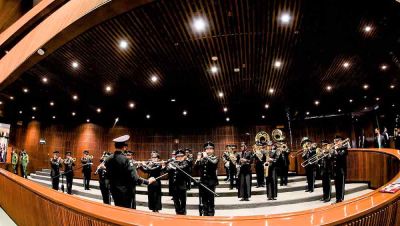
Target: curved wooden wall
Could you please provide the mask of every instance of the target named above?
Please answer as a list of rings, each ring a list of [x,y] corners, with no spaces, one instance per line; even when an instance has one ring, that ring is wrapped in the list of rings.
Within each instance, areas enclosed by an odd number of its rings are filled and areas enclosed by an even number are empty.
[[[185,216],[179,216],[146,212],[104,205],[54,191],[1,169],[0,174],[0,205],[18,225],[100,225],[151,225],[155,226],[172,225],[204,225],[211,226],[216,225],[223,226],[266,225],[270,226],[281,225],[374,225],[400,225],[400,192],[395,194],[381,193],[377,190],[360,197],[349,200],[342,203],[305,211],[282,214],[253,216],[209,217]],[[365,170],[361,178],[372,181],[377,175],[374,169],[384,166],[375,166],[371,169],[362,169],[365,165],[365,159],[371,158],[372,165],[378,156],[386,161],[387,172],[399,169],[400,151],[392,149],[351,149],[349,155],[354,167],[348,170],[359,169]],[[400,178],[400,173],[397,173],[391,181]],[[389,156],[392,160],[384,159]],[[382,162],[378,159],[377,163]]]

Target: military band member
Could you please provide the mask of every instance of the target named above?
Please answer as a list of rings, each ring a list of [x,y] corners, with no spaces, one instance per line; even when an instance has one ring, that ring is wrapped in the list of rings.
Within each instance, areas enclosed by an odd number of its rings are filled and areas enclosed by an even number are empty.
[[[148,208],[154,212],[159,212],[162,208],[161,198],[162,194],[161,186],[161,182],[162,181],[158,180],[152,184],[148,185]],[[160,162],[159,155],[157,152],[153,152],[152,154],[151,152],[151,157],[150,161],[146,164],[140,164],[139,167],[141,170],[149,175],[149,177],[153,177],[156,178],[160,176],[163,168],[161,163]]]
[[[90,186],[91,175],[92,169],[92,161],[93,157],[91,156],[89,156],[89,151],[85,150],[83,153],[84,155],[81,159],[81,164],[83,165],[82,169],[83,177],[84,189],[86,190],[90,190],[89,186]]]
[[[124,207],[129,208],[136,207],[133,204],[133,192],[135,184],[143,184],[147,185],[155,182],[155,178],[152,177],[147,180],[142,178],[138,176],[136,169],[126,156],[123,154],[124,150],[127,150],[127,143],[125,142],[129,140],[129,135],[124,135],[113,140],[115,148],[114,154],[108,157],[104,162],[105,167],[107,171],[107,177],[109,181],[110,185],[110,190],[116,206]]]
[[[173,180],[172,176],[168,176],[168,192],[169,196],[171,196],[172,197],[171,200],[173,200],[173,184],[172,186]],[[173,152],[172,150],[171,157],[168,161],[175,161],[176,159],[176,150],[174,150]]]
[[[214,154],[214,144],[210,141],[204,144],[204,152],[201,153],[201,155],[198,155],[195,164],[198,168],[200,172],[200,182],[211,190],[215,192],[215,188],[218,184],[217,172],[218,158]],[[215,216],[215,196],[201,186],[199,188],[199,193],[203,207],[204,216]]]
[[[76,159],[72,158],[70,150],[66,152],[66,157],[63,161],[64,167],[64,174],[66,178],[67,192],[68,194],[72,194],[72,188],[74,173],[74,168]]]
[[[100,164],[95,173],[99,175],[99,185],[103,200],[104,205],[105,204],[110,204],[111,202],[110,198],[111,200],[110,192],[109,183],[108,179],[106,175],[107,171],[103,163],[107,157],[108,158],[111,154],[111,153],[105,151],[100,159]]]
[[[282,150],[278,158],[277,167],[279,168],[280,176],[280,186],[287,186],[288,182],[288,174],[290,161],[289,160],[289,151],[288,149],[286,150]]]
[[[225,164],[228,168],[230,185],[230,190],[231,190],[235,187],[233,186],[237,187],[237,182],[236,184],[237,178],[236,179],[237,172],[236,166],[237,162],[236,159],[231,159],[231,155],[236,158],[236,155],[237,157],[236,151],[233,150],[237,147],[234,145],[226,145],[226,150],[228,150],[223,153],[222,159]]]
[[[251,196],[251,192],[252,174],[251,169],[252,159],[252,155],[251,151],[248,151],[246,145],[243,141],[240,146],[241,151],[238,154],[237,159],[237,163],[240,167],[236,170],[239,170],[238,183],[238,198],[241,198],[240,201],[248,201]]]
[[[333,171],[335,183],[336,199],[336,203],[342,202],[344,200],[345,186],[345,179],[347,171],[346,159],[348,152],[348,148],[350,148],[350,146],[348,142],[343,143],[343,138],[340,136],[336,136],[334,140],[335,148],[335,153],[333,161]]]
[[[175,161],[167,165],[167,171],[172,182],[171,186],[173,198],[176,214],[181,215],[186,215],[186,208],[187,188],[187,176],[182,172],[175,167],[177,167],[186,172],[188,171],[188,163],[185,159],[185,152],[181,149],[177,149],[175,156]]]
[[[258,155],[257,152],[253,150],[254,153],[253,158],[254,160],[256,173],[257,183],[256,187],[263,187],[265,186],[264,179],[264,164],[266,160],[265,152],[266,148],[266,141],[264,140],[259,144],[261,144],[258,148]]]
[[[21,176],[25,178],[27,178],[27,168],[29,161],[29,155],[27,154],[25,149],[23,149],[21,153],[20,159],[21,167],[21,171],[22,175]]]
[[[185,152],[186,160],[188,163],[188,171],[189,175],[192,175],[194,159],[192,152],[190,148],[185,148]],[[191,185],[192,181],[188,178],[187,179],[187,190],[191,190]]]
[[[301,143],[303,150],[302,158],[305,160],[306,160],[312,157],[316,154],[316,149],[315,145],[312,144],[311,140],[307,137],[303,137]],[[314,191],[315,183],[315,178],[316,174],[315,163],[313,164],[309,164],[306,166],[305,166],[307,181],[307,189],[304,191],[308,192],[312,192]]]
[[[331,154],[327,153],[327,152],[331,151],[327,149],[329,147],[327,147],[329,143],[327,140],[323,140],[322,142],[321,140],[321,150],[325,151],[324,155],[325,154],[326,156],[321,159],[319,163],[320,167],[323,191],[323,196],[320,200],[324,202],[329,202],[331,199],[331,183],[332,163],[332,158]]]
[[[266,175],[264,175],[265,177],[266,185],[266,189],[268,200],[276,200],[277,196],[277,175],[276,166],[278,158],[277,150],[275,145],[273,145],[271,141],[268,141],[268,143],[266,153],[266,160],[264,164],[264,167],[268,168],[267,169],[263,169],[268,171]],[[265,171],[262,172],[265,173]]]
[[[59,189],[60,169],[62,166],[62,162],[63,162],[60,156],[59,155],[59,151],[54,151],[53,154],[53,158],[50,159],[51,171],[50,175],[52,180],[52,189],[57,190]]]
[[[17,152],[13,147],[12,152],[12,161],[11,161],[14,174],[18,174],[18,154]]]

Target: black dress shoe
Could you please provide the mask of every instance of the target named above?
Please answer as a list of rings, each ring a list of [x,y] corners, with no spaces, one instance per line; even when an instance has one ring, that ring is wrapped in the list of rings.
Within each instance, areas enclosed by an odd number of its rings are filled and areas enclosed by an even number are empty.
[[[259,188],[261,186],[257,185],[256,188]]]
[[[245,201],[245,199],[243,198],[238,201]]]
[[[323,198],[321,198],[320,201],[325,201],[325,199]]]
[[[268,198],[268,200],[274,200],[272,198]]]
[[[277,198],[272,198],[273,200],[277,200]]]
[[[332,200],[330,199],[327,199],[323,200],[324,203],[329,202]]]
[[[251,201],[247,198],[245,199],[243,200],[245,201]]]
[[[311,190],[306,189],[308,190],[305,190],[305,192],[309,192]]]
[[[230,178],[225,178],[224,181],[228,181],[229,179]]]
[[[336,200],[335,204],[336,203],[339,203],[343,201],[344,200]]]

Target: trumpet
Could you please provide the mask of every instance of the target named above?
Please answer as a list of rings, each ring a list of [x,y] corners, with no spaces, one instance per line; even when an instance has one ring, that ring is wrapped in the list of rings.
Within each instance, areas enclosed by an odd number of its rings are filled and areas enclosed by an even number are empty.
[[[290,156],[292,158],[294,158],[298,156],[299,155],[304,153],[305,149],[300,149],[302,150],[299,150],[295,153],[291,153]]]

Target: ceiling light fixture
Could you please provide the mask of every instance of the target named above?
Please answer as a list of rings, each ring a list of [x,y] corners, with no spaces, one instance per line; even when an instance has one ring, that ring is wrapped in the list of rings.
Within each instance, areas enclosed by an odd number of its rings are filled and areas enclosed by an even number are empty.
[[[54,102],[52,101],[48,104],[50,104],[50,106],[54,106]]]
[[[327,87],[326,85],[326,89],[327,91],[331,91],[332,90],[332,86],[328,85]]]
[[[280,20],[282,24],[289,24],[290,20],[291,20],[291,16],[287,13],[283,13],[280,17]]]
[[[382,64],[380,67],[382,71],[384,71],[389,67],[385,64]]]
[[[311,112],[306,112],[306,115],[309,115],[310,113]]]
[[[218,57],[216,56],[212,56],[211,60],[212,58],[212,61],[217,61],[218,59]]]
[[[349,99],[349,102],[352,103],[353,101],[353,99]]]
[[[220,98],[224,97],[224,93],[220,91],[218,94],[218,95]]]
[[[21,110],[20,109],[19,114],[22,114],[24,112]]]
[[[200,32],[198,33],[205,31],[207,26],[207,24],[206,20],[202,17],[197,17],[193,19],[192,26],[195,32]]]
[[[227,112],[228,110],[227,106],[226,108],[225,106],[223,109],[224,112]]]
[[[49,80],[45,77],[43,77],[42,80],[43,83],[47,83],[48,81]]]
[[[9,100],[14,100],[14,97],[12,96],[8,97],[11,99]]]
[[[368,84],[364,84],[363,86],[363,90],[364,88],[365,90],[369,88],[369,85]]]
[[[130,102],[129,104],[129,108],[131,108],[131,109],[135,107],[135,103],[134,102]]]
[[[366,32],[370,32],[372,29],[372,27],[368,25],[364,27],[364,31]]]
[[[152,75],[154,76],[150,76],[152,77],[150,78],[153,83],[157,82],[158,81],[158,77],[156,75]]]
[[[35,119],[35,116],[32,116],[32,119]]]
[[[78,95],[74,95],[72,96],[73,100],[78,100]]]
[[[26,93],[28,93],[29,90],[27,88],[23,88],[23,92]]]
[[[268,92],[271,94],[272,94],[276,91],[272,88],[270,88]]]
[[[32,108],[33,111],[36,111],[37,108],[34,106]]]
[[[128,42],[125,40],[121,40],[120,39],[119,44],[120,49],[126,49],[128,46]]]
[[[216,74],[218,72],[218,68],[216,66],[212,66],[211,69],[210,69],[213,74]]]
[[[187,115],[187,111],[185,109],[182,114],[185,116]]]
[[[278,60],[274,62],[274,67],[276,68],[280,68],[282,66],[282,62]]]
[[[146,117],[148,119],[150,119],[151,115],[150,117],[150,114],[147,114]]]
[[[265,104],[264,108],[265,107],[267,110],[269,108],[269,104]]]
[[[105,88],[106,93],[107,92],[111,92],[112,91],[112,87],[109,85],[108,84]]]
[[[343,65],[344,68],[348,68],[350,65],[350,63],[346,62],[344,62]]]
[[[264,119],[265,119],[265,115],[262,115],[261,118]]]
[[[97,113],[101,113],[101,108],[98,108],[96,109]]]
[[[74,112],[71,113],[73,117],[74,116],[77,114]]]
[[[395,87],[395,85],[391,84],[390,87],[392,89],[396,88]]]
[[[226,117],[226,122],[229,122],[230,120],[230,118],[228,117]]]
[[[86,122],[89,123],[90,121],[90,119],[87,119]]]
[[[78,68],[79,66],[78,62],[74,61],[75,62],[71,62],[73,63],[71,64],[73,68]]]
[[[52,116],[53,119],[57,118],[55,117],[57,116]]]
[[[320,103],[320,101],[319,100],[315,100],[314,103],[317,107]]]
[[[171,101],[172,102],[176,102],[176,99],[172,98]]]
[[[234,72],[236,73],[240,72],[240,68],[234,68]]]

